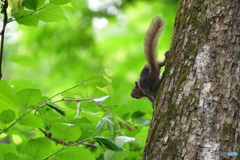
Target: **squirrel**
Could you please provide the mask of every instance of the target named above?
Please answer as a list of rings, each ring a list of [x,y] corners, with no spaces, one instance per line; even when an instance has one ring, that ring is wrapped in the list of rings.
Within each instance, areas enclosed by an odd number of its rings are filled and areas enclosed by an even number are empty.
[[[149,28],[147,32],[146,33],[144,40],[144,52],[147,63],[142,70],[138,81],[135,81],[135,86],[132,91],[131,93],[131,97],[134,98],[139,99],[145,97],[147,97],[152,103],[153,105],[157,94],[160,83],[161,76],[160,74],[160,70],[162,66],[164,66],[169,55],[169,51],[168,50],[165,54],[165,59],[162,61],[157,61],[157,44],[164,27],[164,22],[163,18],[159,15],[157,17],[153,19]]]

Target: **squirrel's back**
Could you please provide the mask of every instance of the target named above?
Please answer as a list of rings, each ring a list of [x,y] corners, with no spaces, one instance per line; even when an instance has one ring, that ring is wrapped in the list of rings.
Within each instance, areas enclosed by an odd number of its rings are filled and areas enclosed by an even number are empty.
[[[165,54],[165,59],[162,61],[157,61],[157,46],[159,38],[164,28],[164,23],[163,18],[159,15],[153,19],[149,28],[147,32],[146,33],[144,41],[144,51],[146,59],[148,63],[146,64],[142,70],[140,77],[137,82],[136,80],[135,82],[135,86],[132,91],[131,94],[132,97],[138,99],[142,98],[143,97],[147,97],[153,104],[156,97],[160,83],[160,71],[161,67],[165,65],[167,57],[168,57],[169,53],[169,51],[168,50]]]
[[[165,24],[162,17],[159,14],[157,17],[152,20],[151,24],[147,32],[146,33],[144,40],[144,51],[146,59],[150,67],[150,70],[157,70],[158,68],[156,63],[157,51],[157,47],[159,38],[164,28],[164,24]]]

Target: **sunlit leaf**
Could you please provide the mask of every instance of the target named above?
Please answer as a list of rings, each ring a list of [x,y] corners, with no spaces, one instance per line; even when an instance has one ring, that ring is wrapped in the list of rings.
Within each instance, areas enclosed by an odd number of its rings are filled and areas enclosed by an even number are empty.
[[[58,5],[52,4],[43,9],[39,11],[39,13],[37,15],[39,19],[45,22],[52,22],[56,21],[65,20],[67,19],[65,15],[64,14],[63,10]]]
[[[104,75],[103,76],[111,85],[112,81],[108,76]]]
[[[19,12],[21,4],[22,4],[22,0],[11,0],[12,2],[12,8],[14,13]]]
[[[58,153],[52,158],[50,159],[55,160],[70,160],[68,159],[77,160],[95,160],[95,159],[94,155],[87,150],[86,149],[73,146],[68,148],[67,148]]]
[[[106,75],[111,76],[115,75],[110,69],[106,68],[105,67],[104,71]]]
[[[41,138],[33,139],[29,140],[27,144],[26,145],[26,152],[27,156],[35,160],[42,160],[44,159],[50,154],[51,150],[51,145],[50,140],[44,137],[39,137]]]
[[[16,115],[15,114],[12,110],[5,110],[1,112],[0,116],[0,120],[1,122],[6,124],[12,122],[15,118]]]
[[[55,124],[51,126],[51,132],[53,135],[55,137],[60,140],[65,141],[75,141],[81,136],[81,132],[80,127],[76,126],[77,125],[69,124],[55,123]]]
[[[28,114],[22,118],[19,122],[19,124],[28,126],[33,127],[40,128],[44,128],[44,125],[42,119],[41,119],[38,117],[30,113]]]

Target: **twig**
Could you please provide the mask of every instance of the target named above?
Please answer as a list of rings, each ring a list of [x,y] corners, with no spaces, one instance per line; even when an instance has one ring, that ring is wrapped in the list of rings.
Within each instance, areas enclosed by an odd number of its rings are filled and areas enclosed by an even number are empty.
[[[83,84],[85,82],[80,82],[80,83],[68,89],[58,93],[48,99],[49,100],[63,93],[75,88]]]
[[[14,125],[22,118],[27,114],[34,110],[35,110],[34,115],[35,115],[39,108],[40,108],[44,106],[48,103],[50,102],[48,100],[49,100],[55,97],[60,94],[70,90],[77,87],[85,82],[82,82],[80,83],[75,86],[68,89],[64,91],[60,92],[57,94],[49,98],[49,99],[43,103],[32,109],[27,112],[19,118],[7,128],[6,128],[0,132],[0,135],[4,132],[6,131]],[[112,115],[111,111],[107,108],[110,106],[117,106],[116,104],[110,105],[104,105],[104,104],[94,100],[95,99],[90,98],[82,99],[66,99],[62,98],[64,99],[57,100],[50,103],[55,103],[63,101],[77,101],[75,102],[82,101],[91,101],[97,103],[97,104],[102,106],[107,110],[110,115]]]
[[[63,150],[72,146],[75,146],[77,144],[78,145],[87,140],[90,139],[98,134],[102,129],[99,129],[96,133],[91,136],[87,138],[82,140],[79,142],[75,144],[69,145],[71,146],[64,147],[57,151],[52,154],[43,160],[46,160],[53,156],[59,152]]]
[[[8,19],[7,10],[8,6],[8,2],[9,1],[5,0],[2,5],[2,12],[4,15],[3,21],[3,25],[2,30],[0,34],[1,34],[1,43],[0,58],[0,81],[2,77],[2,63],[3,55],[4,39],[5,27],[6,27]]]
[[[45,136],[51,140],[55,142],[63,145],[68,146],[69,146],[73,144],[65,143],[63,142],[58,140],[51,137],[51,134],[47,133],[43,130],[40,128],[38,129],[43,133],[44,133]],[[95,146],[97,145],[90,143],[81,142],[80,144],[89,146],[93,147],[97,147]],[[76,143],[72,143],[76,145],[77,144],[78,144],[78,142]]]
[[[108,113],[112,115],[111,111],[106,107],[113,106],[118,106],[115,104],[109,105],[105,105],[99,102],[94,100],[95,99],[89,98],[85,98],[87,99],[62,99],[51,102],[52,103],[56,103],[64,101],[77,101],[75,102],[84,101],[92,101],[98,104],[99,105],[103,106],[108,112]],[[34,111],[34,116],[38,110],[39,109],[45,105],[47,105],[45,104],[49,102],[48,101],[42,104],[37,107],[36,108],[35,113]]]

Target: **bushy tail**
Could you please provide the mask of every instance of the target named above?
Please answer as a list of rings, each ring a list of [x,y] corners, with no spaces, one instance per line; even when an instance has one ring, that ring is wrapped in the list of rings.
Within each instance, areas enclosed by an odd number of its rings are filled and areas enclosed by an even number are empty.
[[[145,36],[144,43],[144,50],[146,59],[149,65],[151,70],[156,70],[157,68],[156,60],[157,54],[157,47],[159,38],[164,28],[164,23],[163,18],[159,15],[153,19],[149,28]]]

